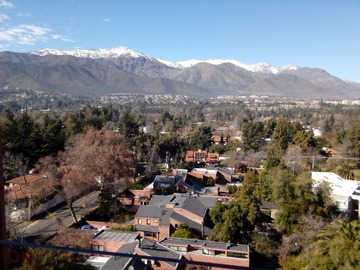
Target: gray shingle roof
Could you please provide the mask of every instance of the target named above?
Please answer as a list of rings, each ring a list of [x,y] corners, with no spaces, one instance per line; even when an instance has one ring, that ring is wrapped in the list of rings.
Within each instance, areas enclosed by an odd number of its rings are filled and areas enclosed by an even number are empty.
[[[168,203],[172,201],[174,197],[174,195],[169,195],[165,196],[161,195],[153,195],[150,200],[149,203],[149,205],[157,206],[160,207],[160,206],[164,206]]]
[[[188,196],[183,205],[182,205],[182,208],[200,217],[204,217],[206,213],[207,209],[207,208],[198,198],[200,197],[196,197]],[[177,207],[181,207],[181,206],[174,206]]]
[[[151,205],[141,205],[138,210],[136,214],[136,217],[142,217],[157,218],[161,218],[162,216],[162,210],[160,207]]]
[[[164,246],[153,240],[145,237],[146,238],[143,238],[141,242],[141,246],[140,250],[150,256],[166,258],[175,259],[179,259],[183,256],[175,251],[174,251],[169,248]],[[174,262],[166,262],[166,263],[176,268],[178,263]]]
[[[137,232],[128,232],[112,230],[105,230],[101,231],[92,238],[92,240],[102,240],[112,242],[118,242],[127,243],[132,242],[139,237],[139,233]]]
[[[143,264],[141,260],[137,260],[130,257],[123,257],[120,255],[118,256],[113,256],[99,269],[102,270],[112,270],[116,269],[118,270],[127,269],[128,266],[133,265],[135,269],[140,269],[138,270],[147,269],[145,265],[146,264]],[[124,245],[117,250],[118,253],[133,253],[134,249],[136,248],[138,241]],[[136,268],[135,267],[136,264]]]
[[[162,216],[160,220],[160,225],[170,225],[170,221],[169,217],[171,216],[174,211],[173,209],[169,209],[163,208],[162,211]]]
[[[261,208],[270,209],[278,209],[278,206],[273,202],[267,202],[263,201],[261,204]]]
[[[141,225],[137,224],[136,226],[135,224],[135,227],[137,231],[154,232],[159,232],[159,227],[157,226],[153,226]]]
[[[208,197],[198,196],[200,197],[196,197],[205,207],[210,208],[214,207],[218,200],[218,198],[214,197]]]
[[[205,236],[209,236],[212,232],[212,231],[213,230],[206,226],[205,225],[203,229],[202,226],[202,225],[193,221],[193,220],[186,218],[186,217],[175,212],[172,213],[171,218],[175,219],[175,220],[184,224],[187,224],[189,228],[193,230],[200,235],[202,234],[202,230],[204,229],[204,234]]]

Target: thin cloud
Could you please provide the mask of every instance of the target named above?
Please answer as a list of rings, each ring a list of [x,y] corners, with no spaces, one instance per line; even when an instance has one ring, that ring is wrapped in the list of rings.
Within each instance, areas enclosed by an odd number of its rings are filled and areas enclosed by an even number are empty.
[[[103,18],[102,21],[105,22],[110,22],[110,19],[108,18]]]
[[[18,12],[20,13],[16,14],[20,17],[31,17],[33,16],[29,13]]]
[[[0,0],[0,7],[5,8],[13,8],[15,7],[11,2],[4,0]]]
[[[12,44],[25,45],[32,45],[36,43],[37,42],[47,42],[48,38],[47,35],[52,31],[48,28],[29,24],[27,25],[21,25],[7,29],[6,30],[0,29],[0,41],[4,41]]]
[[[73,42],[71,43],[76,42],[72,40],[67,38],[68,37],[62,36],[64,35],[55,34],[53,36],[52,34],[52,39],[57,40],[63,41],[66,42]]]
[[[9,17],[7,15],[0,13],[0,22],[3,22],[9,19]]]

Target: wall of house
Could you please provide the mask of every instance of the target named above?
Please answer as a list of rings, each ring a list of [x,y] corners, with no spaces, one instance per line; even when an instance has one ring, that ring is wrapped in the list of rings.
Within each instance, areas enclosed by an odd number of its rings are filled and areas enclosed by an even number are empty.
[[[143,225],[148,226],[159,226],[159,218],[140,217],[136,217],[135,220],[135,224]]]
[[[112,252],[116,252],[119,248],[125,244],[126,243],[116,242],[112,242],[101,240],[93,239],[95,240],[91,240],[92,249],[101,250],[98,248],[94,248],[94,246],[102,246],[104,247],[103,251]]]
[[[170,226],[159,226],[159,230],[160,232],[158,241],[159,240],[160,240],[166,237],[170,237],[171,232],[170,231]]]
[[[203,255],[191,254],[188,253],[183,256],[188,260],[191,261],[196,261],[210,263],[224,264],[225,265],[234,266],[234,268],[241,267],[250,267],[250,260],[244,259],[234,259],[230,257],[223,257],[207,255]],[[212,270],[215,269],[219,270],[222,269],[228,269],[230,268],[211,267]],[[188,263],[191,264],[191,262]]]

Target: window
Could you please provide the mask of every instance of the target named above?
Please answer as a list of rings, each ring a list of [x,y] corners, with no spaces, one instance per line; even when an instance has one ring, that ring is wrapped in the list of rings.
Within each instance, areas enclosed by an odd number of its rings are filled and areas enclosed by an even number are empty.
[[[247,259],[248,257],[249,256],[245,253],[244,253],[228,252],[227,255],[229,257],[234,257]]]
[[[168,246],[169,248],[177,251],[188,252],[188,250],[186,246]]]
[[[138,224],[142,224],[142,219],[140,218],[138,218]]]
[[[144,236],[150,237],[157,238],[157,233],[153,232],[144,232]]]
[[[215,255],[215,251],[214,250],[204,249],[203,250],[203,254],[214,255]]]
[[[146,225],[150,225],[151,222],[150,219],[147,219],[146,223],[148,224]]]
[[[100,245],[93,245],[92,248],[93,250],[104,251],[104,246]]]

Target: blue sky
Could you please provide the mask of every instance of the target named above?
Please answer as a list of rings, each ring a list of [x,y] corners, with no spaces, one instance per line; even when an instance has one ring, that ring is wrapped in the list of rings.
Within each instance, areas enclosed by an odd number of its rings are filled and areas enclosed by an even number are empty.
[[[360,82],[360,0],[198,0],[52,0],[0,0],[0,51],[26,52],[45,48],[68,49],[91,49],[124,46],[153,57],[174,61],[181,61],[193,59],[234,59],[246,64],[253,64],[264,62],[277,66],[292,64],[304,67],[316,67],[324,69],[330,73],[341,78]]]

